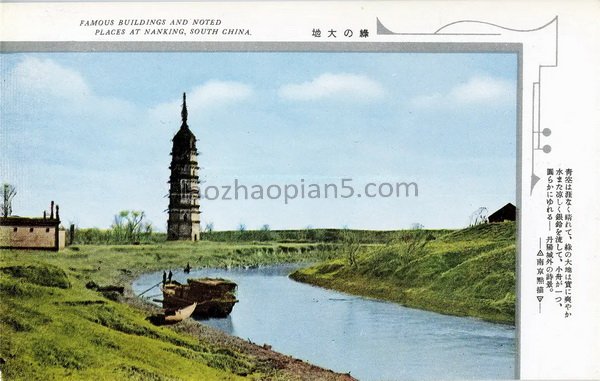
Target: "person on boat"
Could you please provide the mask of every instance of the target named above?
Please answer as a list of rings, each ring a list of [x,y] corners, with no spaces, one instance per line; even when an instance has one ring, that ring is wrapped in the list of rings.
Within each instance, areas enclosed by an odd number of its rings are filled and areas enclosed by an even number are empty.
[[[165,271],[163,271],[163,274],[162,281],[163,287],[166,283],[167,275]]]
[[[171,283],[172,277],[173,274],[172,274],[171,270],[169,270],[168,277],[168,282]]]

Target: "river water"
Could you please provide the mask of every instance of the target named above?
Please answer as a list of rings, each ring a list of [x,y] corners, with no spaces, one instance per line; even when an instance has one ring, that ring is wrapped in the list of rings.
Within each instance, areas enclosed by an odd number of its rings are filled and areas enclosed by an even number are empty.
[[[288,274],[300,265],[291,264],[253,269],[203,269],[186,274],[176,273],[173,278],[185,284],[187,277],[221,277],[233,280],[238,284],[238,301],[229,317],[222,319],[209,319],[201,322],[258,344],[268,343],[275,350],[342,373],[348,373],[361,380],[454,380],[513,379],[515,363],[515,329],[511,326],[490,323],[471,318],[453,317],[332,291],[296,282],[288,278]],[[138,294],[162,280],[162,271],[141,276],[133,284],[134,291]],[[157,294],[156,288],[147,294]]]

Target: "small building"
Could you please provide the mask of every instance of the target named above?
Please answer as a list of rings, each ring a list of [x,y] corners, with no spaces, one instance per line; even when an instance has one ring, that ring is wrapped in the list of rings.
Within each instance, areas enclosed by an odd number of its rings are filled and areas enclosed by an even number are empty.
[[[511,203],[507,203],[507,204],[493,213],[488,217],[488,222],[491,223],[509,221],[516,221],[516,206]]]
[[[14,216],[4,217],[0,217],[0,248],[5,249],[53,250],[57,251],[65,247],[66,235],[66,231],[60,228],[59,206],[52,202],[50,216],[44,211],[43,217],[34,218]]]

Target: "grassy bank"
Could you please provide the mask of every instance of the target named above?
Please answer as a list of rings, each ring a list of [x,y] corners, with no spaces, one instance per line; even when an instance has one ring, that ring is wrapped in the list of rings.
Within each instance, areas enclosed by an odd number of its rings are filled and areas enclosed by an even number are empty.
[[[200,240],[207,241],[229,243],[248,243],[257,242],[280,243],[340,243],[348,230],[344,229],[306,229],[297,230],[238,230],[201,232]],[[163,244],[167,241],[166,233],[156,232],[140,234],[134,238],[124,237],[112,229],[84,228],[75,230],[73,245],[99,245],[138,244]],[[378,244],[392,242],[402,231],[355,230],[351,232],[364,244]],[[435,234],[450,232],[452,230],[431,230]]]
[[[331,258],[331,252],[317,245],[270,244],[176,243],[157,245],[118,246],[75,246],[60,252],[0,250],[0,329],[1,333],[0,350],[2,375],[8,380],[59,379],[113,380],[117,379],[154,380],[188,379],[193,380],[232,380],[244,378],[296,379],[295,375],[279,371],[270,360],[239,351],[230,345],[216,343],[165,327],[156,327],[146,320],[147,314],[143,309],[115,301],[120,298],[113,294],[103,294],[86,288],[85,283],[92,281],[100,285],[122,285],[127,287],[135,275],[153,270],[178,269],[189,263],[193,267],[248,266],[301,260],[320,260]]]
[[[408,306],[452,315],[476,317],[495,322],[514,324],[515,314],[515,275],[516,241],[515,222],[481,225],[462,230],[438,234],[416,231],[402,235],[388,244],[359,249],[354,266],[345,258],[338,258],[294,273],[290,276],[296,280],[355,294],[393,301]]]
[[[343,241],[344,235],[349,231],[345,229],[306,229],[302,230],[258,230],[236,231],[222,231],[204,232],[201,237],[206,240],[224,242],[274,241],[280,242],[303,243],[339,243]],[[352,234],[356,236],[362,244],[378,244],[392,242],[402,231],[353,230],[352,230]],[[430,232],[438,233],[442,232],[447,233],[451,230],[436,230]]]
[[[513,323],[515,295],[515,223],[505,223],[479,226],[463,230],[379,232],[332,230],[313,232],[272,232],[279,241],[266,240],[245,242],[246,235],[234,242],[203,241],[195,243],[169,242],[134,245],[76,245],[60,252],[0,250],[0,368],[4,377],[9,380],[52,379],[214,380],[255,379],[336,379],[340,376],[251,345],[242,340],[220,336],[196,324],[183,324],[173,327],[156,327],[145,319],[150,312],[130,295],[129,284],[134,277],[144,272],[167,269],[180,270],[188,263],[193,267],[224,267],[249,266],[300,261],[313,261],[321,264],[293,273],[294,279],[344,291],[394,301],[410,306],[450,314],[472,316],[498,322]],[[126,286],[126,297],[91,290],[84,287],[88,283]],[[235,232],[225,232],[217,239],[224,239]],[[348,252],[352,252],[354,265],[350,265]]]

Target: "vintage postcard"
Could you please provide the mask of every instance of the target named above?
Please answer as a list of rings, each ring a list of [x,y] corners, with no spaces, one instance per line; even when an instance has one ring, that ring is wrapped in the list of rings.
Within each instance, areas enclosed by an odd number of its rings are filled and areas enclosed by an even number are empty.
[[[0,192],[0,380],[56,379],[115,380],[440,380],[600,379],[599,259],[597,198],[600,107],[598,2],[400,1],[348,2],[5,2],[0,5]]]

